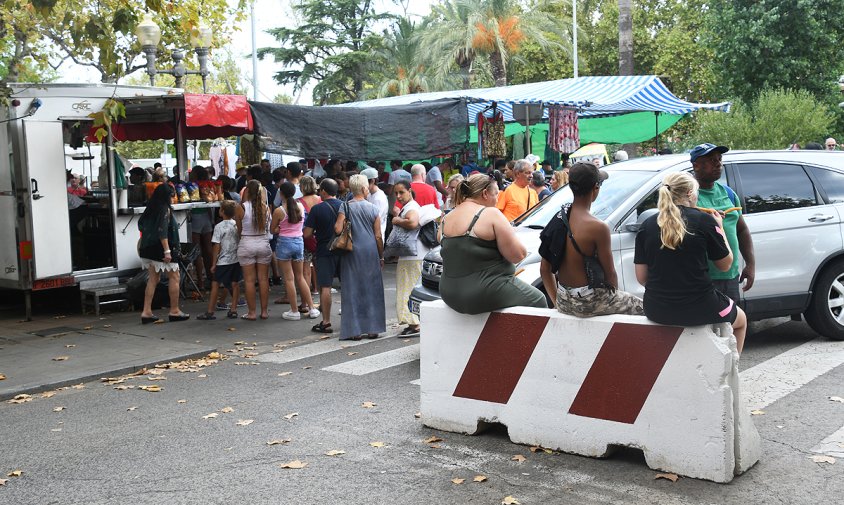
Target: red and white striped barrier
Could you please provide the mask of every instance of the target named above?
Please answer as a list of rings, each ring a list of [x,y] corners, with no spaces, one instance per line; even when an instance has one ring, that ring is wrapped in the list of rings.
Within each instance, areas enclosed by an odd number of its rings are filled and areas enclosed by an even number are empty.
[[[649,467],[701,479],[727,483],[759,461],[762,441],[739,396],[738,356],[730,325],[718,325],[718,336],[710,326],[685,328],[656,325],[642,317],[618,315],[581,319],[547,309],[519,307],[473,316],[459,314],[440,301],[422,303],[421,367],[421,412],[424,425],[437,429],[470,434],[478,432],[484,422],[496,422],[507,426],[511,441],[594,457],[606,457],[614,445],[641,448]]]

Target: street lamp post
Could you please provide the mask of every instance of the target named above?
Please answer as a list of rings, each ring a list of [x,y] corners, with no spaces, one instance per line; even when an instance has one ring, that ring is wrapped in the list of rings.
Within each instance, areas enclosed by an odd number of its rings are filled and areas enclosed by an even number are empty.
[[[151,18],[151,14],[145,13],[143,19],[136,28],[135,33],[142,47],[142,50],[146,56],[146,71],[149,77],[151,86],[155,86],[155,75],[160,74],[174,75],[175,81],[175,87],[182,87],[185,75],[201,75],[203,93],[206,93],[206,79],[209,72],[207,62],[212,39],[212,31],[204,22],[200,22],[195,33],[190,36],[190,43],[196,54],[199,64],[199,70],[188,70],[184,64],[185,52],[175,49],[171,51],[174,66],[170,69],[156,69],[156,62],[158,47],[161,37],[161,31],[159,27]]]

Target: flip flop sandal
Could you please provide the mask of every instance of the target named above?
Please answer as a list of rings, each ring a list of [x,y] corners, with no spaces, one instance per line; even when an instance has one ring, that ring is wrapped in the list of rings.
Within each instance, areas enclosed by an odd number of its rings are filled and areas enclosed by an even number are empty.
[[[333,333],[333,330],[331,326],[331,323],[326,324],[323,322],[321,322],[316,325],[313,326],[311,330],[315,332],[324,333]]]
[[[248,314],[244,314],[240,316],[240,319],[244,320],[253,321],[254,321],[258,318],[252,317],[248,317]]]
[[[397,337],[404,338],[416,337],[420,336],[420,330],[418,329],[412,329],[408,327],[403,330]]]
[[[159,317],[155,316],[148,317],[144,317],[142,316],[141,318],[142,324],[148,324],[155,323],[160,321],[164,322]]]
[[[215,320],[216,316],[212,313],[204,313],[197,316],[196,319],[201,320]]]
[[[169,315],[167,319],[171,322],[176,322],[185,321],[190,319],[190,315],[189,314],[181,313],[183,314],[173,315]]]

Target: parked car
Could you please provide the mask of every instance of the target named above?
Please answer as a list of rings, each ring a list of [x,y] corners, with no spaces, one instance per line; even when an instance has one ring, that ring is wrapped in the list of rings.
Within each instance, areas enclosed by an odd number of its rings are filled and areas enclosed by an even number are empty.
[[[736,191],[744,211],[744,218],[753,236],[756,262],[756,275],[752,289],[743,293],[741,305],[752,320],[784,316],[803,317],[816,332],[833,339],[844,340],[844,171],[844,152],[805,151],[730,151],[723,156],[724,169],[721,180]],[[636,232],[643,221],[655,213],[658,187],[665,173],[693,170],[687,154],[642,158],[604,168],[611,176],[603,184],[599,196],[592,206],[592,214],[607,222],[611,229],[614,260],[619,280],[619,288],[641,296],[645,289],[636,280],[633,261]],[[560,207],[573,199],[570,189],[566,185],[512,222],[517,235],[528,249],[528,255],[517,267],[517,277],[544,291],[539,272],[539,233]],[[421,283],[414,288],[409,304],[416,314],[422,301],[439,299],[438,285],[442,269],[442,260],[438,248],[431,251],[423,262]]]

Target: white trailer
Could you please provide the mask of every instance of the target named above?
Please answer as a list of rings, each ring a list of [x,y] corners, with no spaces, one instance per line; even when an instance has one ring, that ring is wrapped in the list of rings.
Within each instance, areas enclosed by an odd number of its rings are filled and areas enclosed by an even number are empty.
[[[31,316],[31,291],[76,285],[91,280],[114,278],[131,274],[141,266],[136,247],[139,236],[137,220],[144,207],[129,207],[122,189],[118,188],[112,137],[105,138],[103,145],[85,143],[92,120],[88,115],[101,110],[109,97],[127,102],[127,123],[160,124],[174,133],[179,167],[185,180],[187,162],[183,126],[179,128],[179,97],[184,111],[182,91],[169,88],[122,86],[98,84],[12,84],[12,105],[0,109],[0,237],[0,288],[21,290],[25,293],[27,318]],[[65,152],[74,152],[71,146],[83,144],[82,165],[97,163],[90,173],[98,175],[82,212],[70,208],[66,172],[81,156],[67,156]],[[220,205],[199,202],[173,205],[182,241],[189,242],[189,215],[192,208]],[[93,157],[84,156],[90,147]]]

